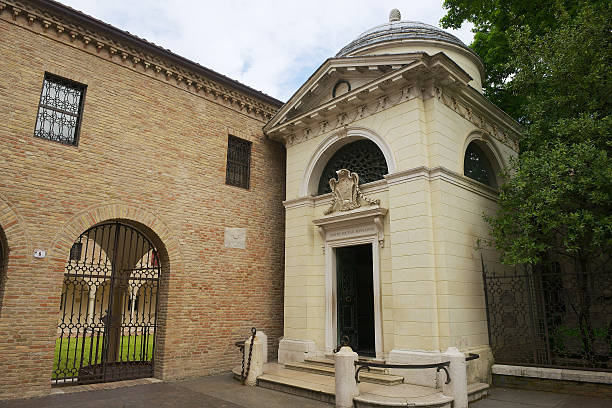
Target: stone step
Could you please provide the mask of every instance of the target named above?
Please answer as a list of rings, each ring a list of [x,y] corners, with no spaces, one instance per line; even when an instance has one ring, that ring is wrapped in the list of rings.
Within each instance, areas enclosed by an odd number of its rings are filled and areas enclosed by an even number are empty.
[[[488,389],[491,387],[485,383],[473,383],[468,385],[468,402],[473,402],[485,397],[488,395]]]
[[[334,367],[335,364],[333,358],[310,357],[312,358],[306,358],[303,362],[309,364],[330,367]],[[388,373],[388,369],[377,367],[371,367],[371,372],[375,372]],[[384,360],[376,359],[364,359],[360,358],[360,361],[366,361],[380,363],[384,363]]]
[[[391,386],[403,383],[403,377],[401,376],[387,374],[381,371],[377,372],[373,370],[369,372],[364,370],[361,370],[359,376],[360,381]],[[319,364],[315,364],[304,362],[295,362],[291,363],[286,363],[285,368],[292,370],[314,373],[315,374],[331,376],[333,377],[335,373],[335,369],[333,365]]]
[[[270,373],[265,373],[258,377],[257,384],[260,387],[274,390],[302,397],[322,401],[331,404],[335,404],[335,384],[332,377],[309,373],[311,376],[324,377],[329,382],[322,381],[312,378],[294,378],[290,376],[279,375]]]
[[[329,366],[333,367],[335,364],[333,359],[329,358],[315,357],[310,357],[312,358],[307,358],[303,361],[306,363],[313,364],[311,365]]]
[[[390,386],[364,382],[360,382],[359,386],[360,394],[354,401],[355,407],[361,408],[376,407],[404,407],[409,406],[424,407],[451,408],[452,398],[444,396],[439,389],[408,384],[401,384]],[[258,386],[325,402],[331,404],[335,404],[335,380],[333,376],[289,369],[279,364],[269,363],[264,366],[264,374],[258,377]],[[240,373],[240,366],[234,369],[235,375]]]
[[[446,396],[439,390],[408,384],[404,384],[392,387],[396,392],[383,394],[375,391],[371,392],[365,392],[354,398],[354,408],[369,408],[392,407],[424,407],[447,408],[452,408],[453,398]]]

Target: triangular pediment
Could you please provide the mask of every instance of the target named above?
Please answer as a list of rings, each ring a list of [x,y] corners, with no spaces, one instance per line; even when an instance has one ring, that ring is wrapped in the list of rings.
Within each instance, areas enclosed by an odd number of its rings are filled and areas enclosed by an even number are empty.
[[[425,54],[421,53],[413,53],[409,54],[332,58],[327,60],[315,72],[298,90],[270,121],[266,128],[275,126],[304,114],[335,99],[339,99],[348,92],[364,87],[393,72],[401,69],[422,59]]]

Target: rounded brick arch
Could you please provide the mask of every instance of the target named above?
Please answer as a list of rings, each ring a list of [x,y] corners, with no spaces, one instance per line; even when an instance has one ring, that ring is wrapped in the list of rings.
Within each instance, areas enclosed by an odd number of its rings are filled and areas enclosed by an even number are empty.
[[[166,375],[164,368],[169,358],[166,352],[166,333],[168,329],[168,312],[170,288],[169,284],[173,277],[173,273],[184,270],[184,264],[178,241],[174,236],[168,226],[158,217],[149,211],[135,206],[122,204],[109,204],[88,209],[74,216],[66,223],[55,237],[50,248],[49,261],[51,270],[58,277],[57,281],[59,285],[72,245],[81,233],[95,225],[106,221],[115,220],[136,227],[147,236],[156,247],[161,265],[160,287],[158,293],[157,325],[154,362],[154,376],[163,379]],[[58,285],[58,294],[62,287]]]
[[[3,251],[4,264],[0,266],[0,318],[2,315],[3,301],[6,288],[7,280],[12,277],[13,271],[27,268],[30,250],[30,241],[25,230],[23,221],[19,215],[8,203],[1,195],[0,197],[0,246]]]
[[[111,204],[88,209],[72,217],[54,238],[49,256],[51,262],[60,264],[62,272],[71,247],[80,234],[98,223],[111,220],[120,220],[129,223],[138,223],[150,231],[144,231],[156,246],[158,250],[162,250],[166,252],[173,269],[181,268],[183,263],[178,242],[167,225],[154,214],[144,209],[132,205],[116,204]]]

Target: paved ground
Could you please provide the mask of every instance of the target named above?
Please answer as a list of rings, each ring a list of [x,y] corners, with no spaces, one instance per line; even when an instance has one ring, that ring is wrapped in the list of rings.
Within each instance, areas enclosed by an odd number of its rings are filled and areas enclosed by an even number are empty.
[[[231,378],[230,374],[215,376],[176,382],[159,382],[112,389],[107,389],[52,395],[47,397],[6,401],[0,401],[0,408],[64,408],[68,407],[107,408],[141,407],[226,408],[331,408],[328,404],[258,387],[246,387]],[[601,399],[542,392],[496,388],[491,390],[489,397],[470,405],[470,408],[567,408],[571,407],[584,408],[612,408],[612,401]]]
[[[612,400],[605,399],[537,391],[518,390],[507,388],[492,388],[489,392],[489,396],[470,405],[470,408],[612,408]]]

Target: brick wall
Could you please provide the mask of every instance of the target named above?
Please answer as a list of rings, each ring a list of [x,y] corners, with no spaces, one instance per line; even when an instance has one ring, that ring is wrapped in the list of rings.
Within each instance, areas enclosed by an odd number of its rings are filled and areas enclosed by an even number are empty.
[[[251,325],[267,332],[270,343],[270,355],[275,355],[283,320],[283,268],[285,175],[285,148],[265,138],[261,130],[266,120],[222,98],[196,92],[185,84],[116,57],[111,59],[106,48],[97,53],[96,46],[71,43],[68,34],[45,31],[43,25],[29,23],[25,11],[15,17],[6,10],[0,12],[0,110],[3,120],[0,130],[0,225],[9,248],[0,314],[0,399],[44,394],[49,392],[64,266],[72,243],[80,233],[99,222],[111,219],[125,219],[140,226],[159,247],[163,269],[159,305],[155,377],[170,379],[202,375],[228,370],[241,361],[233,343],[246,337]],[[77,148],[33,137],[43,77],[46,71],[86,84],[87,88],[80,139]],[[250,190],[224,185],[228,133],[253,142]],[[224,247],[224,227],[244,227],[247,231],[246,250]],[[35,259],[32,255],[34,248],[47,250],[46,259]]]

